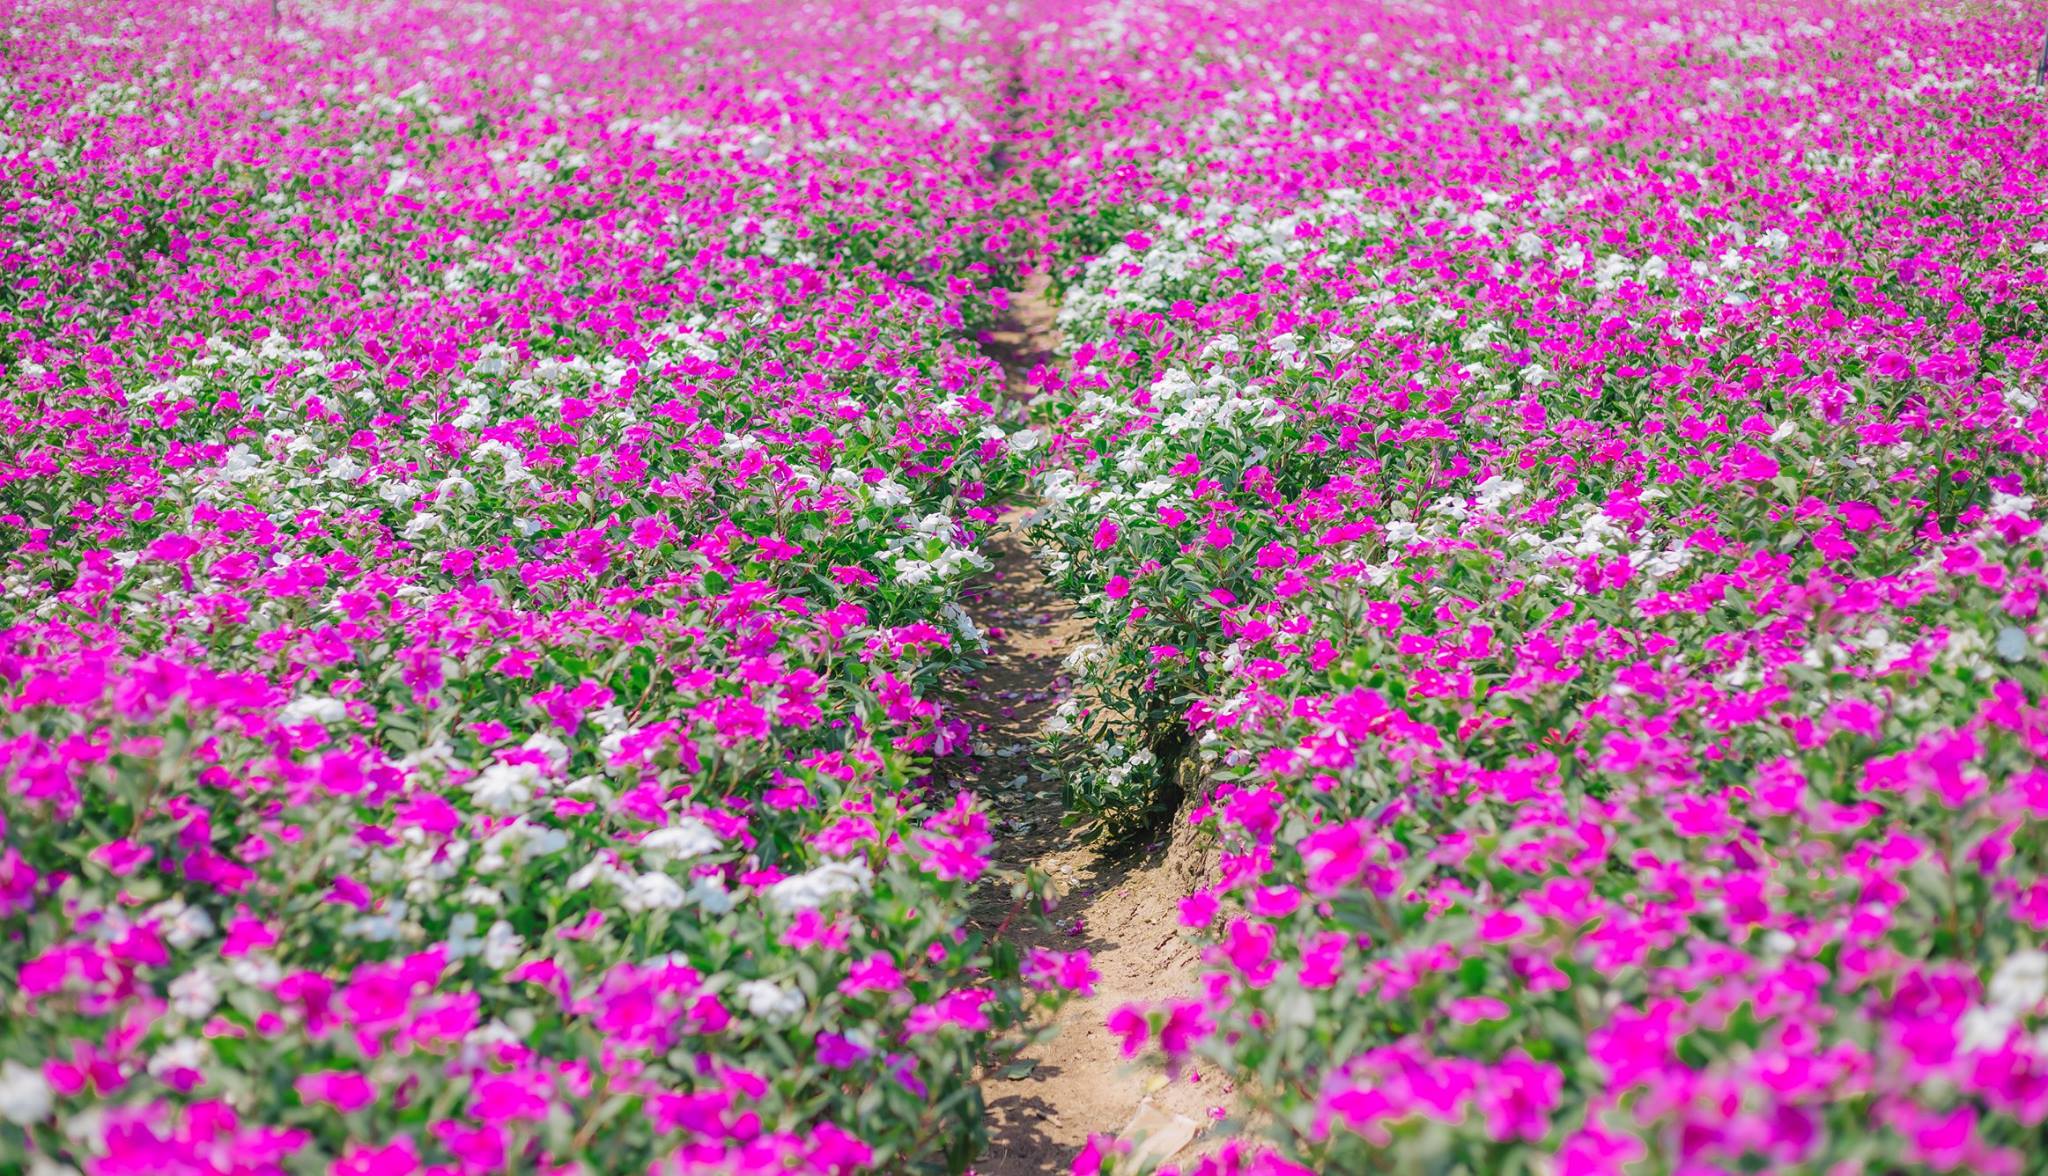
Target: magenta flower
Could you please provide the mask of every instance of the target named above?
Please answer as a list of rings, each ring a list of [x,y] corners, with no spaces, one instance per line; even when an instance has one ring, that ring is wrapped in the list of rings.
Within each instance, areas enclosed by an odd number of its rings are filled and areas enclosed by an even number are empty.
[[[300,1098],[309,1104],[325,1105],[345,1114],[362,1110],[374,1104],[378,1098],[377,1090],[365,1076],[353,1072],[331,1071],[304,1075],[297,1079],[295,1086]]]

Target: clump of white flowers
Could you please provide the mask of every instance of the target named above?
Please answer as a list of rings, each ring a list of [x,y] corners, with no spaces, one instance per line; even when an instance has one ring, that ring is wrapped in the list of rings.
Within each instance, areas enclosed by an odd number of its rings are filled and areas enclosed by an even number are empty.
[[[718,851],[723,843],[716,833],[701,821],[694,818],[684,818],[675,824],[649,833],[639,843],[643,854],[656,861],[671,862],[686,862]]]
[[[807,872],[780,880],[769,887],[764,896],[770,908],[784,914],[816,909],[835,897],[864,893],[872,886],[873,872],[865,863],[857,861],[830,861]]]
[[[751,1015],[764,1021],[779,1024],[794,1020],[803,1014],[806,1004],[801,993],[772,981],[762,980],[750,980],[739,983],[734,990],[735,995]]]
[[[347,714],[345,704],[339,700],[322,696],[302,696],[294,699],[277,713],[275,723],[279,726],[294,726],[310,722],[330,726],[346,720]]]
[[[54,1108],[54,1095],[51,1087],[40,1071],[10,1059],[0,1063],[0,1118],[20,1126],[32,1125],[49,1117]]]
[[[2036,949],[2024,949],[2015,952],[2002,961],[1986,987],[1985,1004],[1966,1011],[1959,1024],[1959,1039],[1964,1049],[1977,1051],[1997,1049],[2004,1044],[2025,1016],[2037,1010],[2048,997],[2048,954]],[[2037,1049],[2048,1048],[2048,1032],[2043,1032],[2035,1043]]]
[[[523,810],[531,801],[539,784],[539,772],[532,764],[511,764],[500,762],[491,765],[469,783],[468,789],[473,800],[480,808],[493,813],[508,814]]]

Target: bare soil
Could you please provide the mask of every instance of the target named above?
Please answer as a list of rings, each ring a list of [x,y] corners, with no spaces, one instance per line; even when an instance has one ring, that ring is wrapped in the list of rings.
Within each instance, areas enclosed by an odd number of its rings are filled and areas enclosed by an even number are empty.
[[[1101,977],[1094,995],[1069,1003],[1053,1023],[1054,1035],[1012,1065],[983,1079],[992,1145],[974,1171],[981,1176],[1034,1176],[1064,1172],[1091,1135],[1118,1136],[1149,1106],[1147,1122],[1168,1132],[1206,1129],[1230,1100],[1218,1079],[1195,1071],[1171,1078],[1152,1063],[1126,1061],[1106,1019],[1119,1006],[1189,997],[1194,989],[1200,948],[1179,922],[1179,902],[1200,873],[1189,838],[1163,836],[1149,845],[1111,847],[1087,842],[1064,824],[1059,785],[1035,758],[1040,726],[1074,688],[1061,663],[1087,635],[1087,626],[1048,582],[1027,548],[1020,526],[1025,510],[1007,513],[991,546],[996,565],[977,587],[967,606],[992,646],[984,672],[963,687],[957,706],[975,725],[975,756],[949,764],[949,771],[984,798],[995,817],[998,863],[1011,868],[1040,867],[1055,881],[1060,897],[1049,928],[1020,918],[1006,932],[1021,949],[1088,950]],[[1013,399],[1029,397],[1028,372],[1052,348],[1052,315],[1041,276],[1013,296],[1009,314],[981,345],[1005,367]],[[1007,906],[1006,896],[991,896],[995,908]]]

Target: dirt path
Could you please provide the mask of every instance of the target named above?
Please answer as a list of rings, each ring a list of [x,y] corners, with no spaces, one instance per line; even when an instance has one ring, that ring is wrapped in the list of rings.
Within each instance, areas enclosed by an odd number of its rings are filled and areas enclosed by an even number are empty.
[[[1125,1062],[1105,1020],[1119,1005],[1184,997],[1192,991],[1198,948],[1178,923],[1178,905],[1191,872],[1168,841],[1111,855],[1064,828],[1058,783],[1034,757],[1040,725],[1073,689],[1061,663],[1087,635],[1085,624],[1053,589],[1026,548],[1020,525],[1028,512],[1013,508],[991,546],[996,565],[967,603],[991,643],[987,668],[955,704],[976,724],[975,755],[957,770],[994,813],[1000,864],[1018,868],[1038,864],[1056,881],[1061,897],[1052,928],[1011,931],[1020,948],[1088,949],[1101,978],[1094,996],[1071,1003],[1056,1019],[1056,1036],[1026,1054],[1025,1061],[985,1080],[991,1147],[975,1170],[981,1176],[1035,1176],[1065,1172],[1090,1135],[1152,1136],[1162,1159],[1212,1121],[1212,1111],[1229,1100],[1217,1080],[1195,1073],[1171,1081],[1154,1066]],[[1025,378],[1033,364],[1052,351],[1052,316],[1042,277],[1028,283],[982,348],[1004,365],[1015,400],[1030,396]]]

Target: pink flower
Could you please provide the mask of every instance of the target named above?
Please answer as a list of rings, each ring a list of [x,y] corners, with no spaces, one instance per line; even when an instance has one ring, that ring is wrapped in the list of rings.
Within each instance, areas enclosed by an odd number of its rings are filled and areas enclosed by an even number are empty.
[[[1178,1060],[1188,1053],[1195,1042],[1208,1034],[1213,1027],[1200,1004],[1192,1001],[1175,1001],[1167,1005],[1167,1015],[1159,1030],[1159,1045],[1171,1060]]]
[[[227,924],[225,938],[219,954],[224,958],[235,958],[272,948],[279,942],[277,933],[260,920],[244,916],[233,919]]]
[[[1778,476],[1780,469],[1779,463],[1767,454],[1746,446],[1738,445],[1732,450],[1726,467],[1735,478],[1751,481],[1768,481]]]
[[[6,847],[0,854],[0,917],[21,913],[34,906],[36,890],[43,875],[13,847]]]
[[[1462,1024],[1475,1024],[1484,1022],[1504,1020],[1512,1014],[1509,1006],[1499,999],[1490,997],[1463,997],[1449,1002],[1445,1009],[1446,1014],[1452,1021]]]
[[[841,1070],[851,1068],[872,1056],[872,1051],[836,1033],[827,1032],[820,1034],[817,1041],[818,1061],[828,1068]]]
[[[451,1120],[442,1120],[432,1124],[432,1131],[441,1144],[471,1173],[495,1172],[504,1169],[506,1150],[504,1130],[492,1123],[473,1127]]]
[[[904,983],[904,979],[891,958],[876,954],[849,967],[847,978],[840,983],[839,990],[846,995],[852,996],[871,991],[892,992],[900,990]]]
[[[190,536],[178,533],[170,533],[162,536],[151,543],[144,553],[143,558],[150,561],[182,564],[190,560],[200,549],[200,545]]]
[[[1084,996],[1092,995],[1101,975],[1093,966],[1087,951],[1057,952],[1044,949],[1033,949],[1027,958],[1026,973],[1037,986],[1055,988]]]
[[[480,1079],[471,1090],[470,1114],[484,1123],[500,1123],[510,1121],[536,1121],[546,1117],[550,1101],[533,1084],[510,1075],[492,1075]]]
[[[365,1144],[351,1144],[329,1169],[329,1176],[413,1176],[420,1168],[420,1159],[417,1150],[409,1137],[401,1137],[396,1141],[381,1147]]]
[[[156,855],[153,847],[138,844],[126,839],[118,839],[100,846],[89,853],[88,858],[118,877],[127,877],[145,865]]]
[[[1208,926],[1214,919],[1220,907],[1219,900],[1209,891],[1199,891],[1180,900],[1180,919],[1183,926],[1199,929]]]
[[[1114,1009],[1107,1019],[1107,1028],[1121,1039],[1120,1047],[1124,1058],[1134,1058],[1143,1046],[1150,1033],[1150,1025],[1144,1013],[1136,1007],[1127,1005]]]
[[[1367,848],[1365,839],[1355,824],[1345,823],[1323,829],[1302,838],[1298,845],[1309,888],[1317,894],[1332,894],[1356,878],[1365,870]]]
[[[326,1071],[303,1075],[296,1080],[295,1088],[304,1103],[328,1106],[341,1113],[346,1114],[365,1109],[378,1101],[377,1090],[364,1075],[350,1071]]]
[[[905,1023],[905,1034],[913,1037],[928,1034],[947,1027],[958,1028],[968,1032],[977,1032],[988,1029],[991,1023],[985,1010],[994,994],[980,990],[965,990],[946,994],[933,1003],[919,1005],[912,1009]]]
[[[1070,1176],[1100,1176],[1111,1157],[1127,1154],[1132,1146],[1128,1142],[1102,1135],[1091,1134],[1071,1164],[1069,1171]]]
[[[1855,532],[1864,532],[1878,525],[1883,519],[1882,513],[1873,505],[1859,501],[1847,501],[1837,505],[1836,511],[1843,525],[1849,530]]]

